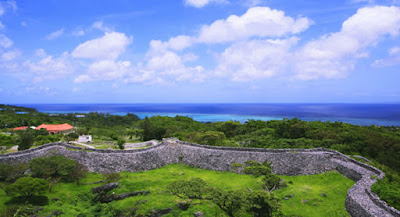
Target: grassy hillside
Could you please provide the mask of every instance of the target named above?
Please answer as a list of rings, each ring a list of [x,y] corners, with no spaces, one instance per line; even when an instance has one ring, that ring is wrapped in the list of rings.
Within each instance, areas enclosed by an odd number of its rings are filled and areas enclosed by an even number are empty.
[[[149,190],[151,194],[132,197],[118,201],[114,201],[107,204],[92,203],[93,196],[91,189],[103,184],[79,185],[72,183],[60,183],[53,188],[52,192],[45,193],[49,200],[49,205],[45,206],[43,210],[39,212],[40,216],[46,216],[57,211],[65,216],[112,216],[119,210],[137,209],[136,214],[148,214],[153,210],[169,208],[173,208],[172,212],[165,216],[192,216],[196,211],[201,211],[207,216],[228,216],[210,200],[191,200],[191,205],[185,212],[176,207],[178,203],[186,200],[170,194],[167,190],[167,185],[173,181],[182,180],[188,180],[194,177],[200,178],[212,186],[219,187],[225,190],[245,190],[249,188],[255,191],[262,191],[262,184],[261,179],[250,175],[241,175],[229,172],[210,171],[181,165],[169,165],[162,168],[150,171],[133,173],[127,172],[121,172],[120,187],[114,190],[115,194],[145,190]],[[280,199],[283,213],[290,216],[349,216],[344,207],[346,191],[355,183],[333,170],[324,174],[292,177],[280,176],[288,182],[288,187],[273,191],[276,197]],[[95,173],[90,173],[81,183],[90,183],[104,179],[102,175]],[[11,198],[5,195],[4,190],[0,190],[0,209],[5,209],[4,203]]]

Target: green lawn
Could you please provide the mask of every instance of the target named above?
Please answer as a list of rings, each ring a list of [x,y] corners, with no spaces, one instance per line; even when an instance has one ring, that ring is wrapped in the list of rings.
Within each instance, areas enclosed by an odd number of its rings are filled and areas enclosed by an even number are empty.
[[[229,172],[224,172],[212,171],[194,168],[183,165],[169,165],[159,169],[139,173],[121,172],[120,188],[113,190],[117,194],[134,191],[149,190],[150,194],[146,196],[138,196],[112,202],[108,204],[93,206],[90,201],[93,197],[90,189],[103,184],[81,185],[77,186],[75,183],[61,183],[54,187],[52,192],[47,194],[49,201],[49,205],[45,206],[44,210],[40,212],[40,216],[48,216],[53,210],[58,210],[63,212],[65,216],[76,216],[79,214],[87,214],[81,216],[96,216],[96,212],[107,210],[108,205],[118,209],[137,207],[137,213],[145,214],[156,209],[173,208],[172,212],[165,216],[193,216],[194,212],[201,211],[208,216],[227,216],[216,205],[209,201],[192,200],[192,206],[186,211],[182,211],[176,208],[176,204],[183,200],[166,192],[166,187],[170,182],[183,179],[187,180],[193,177],[197,177],[202,179],[210,185],[216,186],[227,190],[246,189],[247,187],[255,191],[262,190],[261,178],[256,178],[250,175],[241,175]],[[292,181],[294,184],[288,184],[287,188],[280,189],[273,191],[279,199],[280,198],[284,214],[296,216],[349,216],[344,207],[346,192],[354,183],[337,172],[335,171],[316,175],[290,177],[286,176],[280,176],[287,181]],[[102,180],[102,175],[95,173],[90,173],[81,183],[89,183]],[[5,195],[3,190],[0,190],[0,209],[5,207],[3,203],[11,199]],[[325,198],[321,193],[327,194]],[[286,196],[292,198],[285,200]],[[100,216],[108,216],[104,214]]]
[[[288,184],[288,188],[279,189],[275,191],[276,196],[281,199],[284,214],[295,216],[350,216],[345,209],[345,199],[347,191],[354,183],[352,180],[348,179],[336,171],[331,171],[323,174],[302,176],[280,176],[288,182],[292,180],[293,184]]]

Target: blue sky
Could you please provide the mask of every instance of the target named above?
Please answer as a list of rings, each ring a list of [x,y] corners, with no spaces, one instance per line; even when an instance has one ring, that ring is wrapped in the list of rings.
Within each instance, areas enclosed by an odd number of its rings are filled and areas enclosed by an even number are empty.
[[[94,1],[67,0],[4,1],[0,0],[0,103],[215,103],[299,103],[303,102],[322,103],[400,103],[400,0],[241,0],[136,0]]]

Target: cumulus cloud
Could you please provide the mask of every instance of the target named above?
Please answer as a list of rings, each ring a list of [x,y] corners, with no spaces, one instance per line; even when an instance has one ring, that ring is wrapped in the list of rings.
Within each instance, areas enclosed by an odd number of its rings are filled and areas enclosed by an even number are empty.
[[[295,64],[296,78],[307,80],[323,78],[338,78],[345,77],[347,73],[353,69],[357,58],[368,56],[367,47],[376,46],[379,41],[385,36],[398,36],[400,29],[400,8],[396,7],[375,6],[359,9],[356,14],[349,18],[343,23],[341,31],[339,32],[324,36],[317,40],[306,43],[304,47],[299,50],[296,54]]]
[[[10,61],[15,59],[20,56],[21,52],[18,50],[10,50],[12,51],[8,51],[1,54],[1,60],[6,61]]]
[[[0,47],[7,48],[11,47],[13,45],[13,41],[3,34],[0,34]]]
[[[90,81],[97,80],[109,81],[123,78],[131,69],[131,63],[128,61],[124,61],[104,60],[100,60],[102,61],[97,61],[91,64],[89,67],[87,71],[88,74],[80,75],[73,81],[76,83],[81,83]]]
[[[241,16],[233,15],[224,20],[218,20],[210,25],[204,25],[201,29],[198,38],[198,42],[209,43],[213,43],[230,42],[238,40],[245,39],[255,36],[256,37],[279,37],[288,34],[296,34],[305,31],[313,22],[307,18],[302,17],[295,19],[285,15],[284,11],[275,10],[265,7],[254,7],[249,9],[246,13]]]
[[[245,82],[246,81],[262,78],[266,78],[274,76],[285,71],[288,61],[291,57],[290,49],[297,44],[298,38],[292,37],[293,38],[278,40],[272,40],[268,39],[264,40],[254,40],[236,43],[226,49],[218,58],[218,64],[215,69],[215,75],[224,77],[228,77],[235,81]]]
[[[125,52],[126,48],[130,45],[132,41],[132,37],[127,37],[124,33],[114,32],[106,32],[103,37],[98,38],[87,41],[77,46],[72,53],[72,56],[76,58],[83,58],[93,60],[90,64],[87,70],[86,74],[82,74],[75,78],[74,83],[80,83],[100,80],[105,81],[109,81],[123,78],[128,72],[132,70],[130,61],[121,61],[117,60],[119,56]]]
[[[62,28],[58,30],[51,33],[46,36],[47,41],[48,40],[52,40],[57,38],[63,35],[64,33],[64,28]]]
[[[185,63],[196,59],[195,55],[188,53],[181,56],[174,52],[170,50],[161,50],[157,49],[157,46],[151,46],[151,48],[148,52],[146,56],[146,61],[137,65],[133,71],[125,80],[126,83],[145,83],[149,84],[158,83],[162,83],[164,84],[177,81],[183,81],[202,82],[206,77],[205,69],[201,65],[191,66],[186,66]]]
[[[34,77],[33,82],[39,82],[63,78],[70,74],[74,70],[71,67],[72,64],[69,63],[69,54],[66,52],[62,54],[62,55],[58,57],[54,57],[50,55],[46,54],[46,52],[42,49],[36,50],[36,55],[35,57],[24,62],[23,66],[27,68],[30,72],[34,73]]]
[[[199,8],[201,8],[209,4],[210,3],[220,3],[218,4],[224,3],[228,3],[228,1],[226,0],[185,0],[185,5],[194,7]]]
[[[192,45],[192,38],[188,36],[182,35],[178,35],[180,36],[170,38],[168,41],[164,41],[164,42],[160,40],[152,40],[150,43],[150,47],[149,51],[154,53],[155,52],[164,52],[164,51],[169,49],[177,51],[180,51]]]
[[[72,56],[76,58],[99,59],[103,60],[104,59],[115,59],[119,57],[126,49],[132,42],[132,37],[127,37],[124,33],[114,32],[106,32],[104,36],[96,39],[89,40],[77,46],[72,52]]]

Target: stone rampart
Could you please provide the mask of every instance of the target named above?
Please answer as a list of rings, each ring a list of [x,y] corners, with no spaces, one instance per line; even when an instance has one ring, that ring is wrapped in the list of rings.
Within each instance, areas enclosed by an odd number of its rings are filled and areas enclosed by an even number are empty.
[[[377,179],[383,178],[384,173],[373,167],[350,158],[338,152],[322,148],[310,149],[265,149],[251,148],[219,147],[194,144],[172,139],[165,139],[160,143],[144,149],[124,150],[101,150],[77,147],[62,143],[51,143],[32,149],[14,153],[0,154],[0,163],[14,164],[20,162],[28,162],[32,159],[44,156],[55,155],[61,155],[73,159],[87,167],[90,171],[104,173],[127,171],[141,171],[155,169],[173,163],[182,163],[191,166],[206,169],[222,171],[232,171],[232,164],[245,162],[251,160],[262,162],[266,160],[272,163],[273,172],[280,175],[305,175],[322,173],[326,171],[336,170],[356,182],[347,192],[346,203],[346,208],[352,216],[400,216],[400,212],[379,199],[370,189]]]

